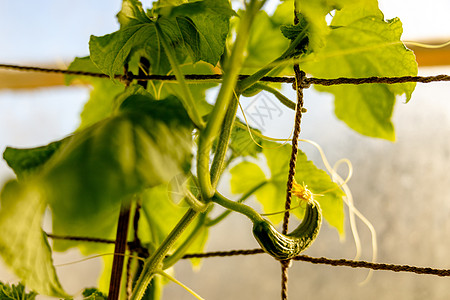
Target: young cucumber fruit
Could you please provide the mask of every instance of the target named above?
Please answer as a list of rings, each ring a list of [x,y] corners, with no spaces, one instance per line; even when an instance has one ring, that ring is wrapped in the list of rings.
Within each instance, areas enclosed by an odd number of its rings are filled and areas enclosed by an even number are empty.
[[[322,221],[322,214],[320,206],[315,200],[311,200],[307,204],[303,220],[299,226],[292,232],[286,235],[279,233],[269,221],[265,220],[253,223],[253,234],[263,250],[275,258],[281,260],[285,260],[293,258],[309,247],[318,235]]]

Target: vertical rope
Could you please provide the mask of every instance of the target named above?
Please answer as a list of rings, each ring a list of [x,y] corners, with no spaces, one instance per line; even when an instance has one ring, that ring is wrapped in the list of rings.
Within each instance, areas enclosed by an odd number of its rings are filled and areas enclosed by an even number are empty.
[[[292,141],[292,149],[290,161],[289,166],[289,171],[287,183],[286,199],[285,204],[285,210],[283,222],[283,228],[282,230],[283,234],[287,234],[290,214],[291,201],[292,195],[291,191],[293,186],[298,149],[298,140],[301,129],[301,123],[303,103],[303,81],[305,77],[305,73],[301,71],[298,65],[294,65],[294,69],[296,80],[297,99],[294,131]],[[281,262],[281,270],[282,274],[281,285],[281,300],[287,300],[288,284],[288,269],[290,262],[289,260]]]
[[[295,80],[295,86],[297,93],[297,99],[294,131],[292,141],[292,149],[289,167],[289,171],[287,183],[287,188],[285,206],[285,211],[283,221],[282,233],[286,235],[288,231],[292,194],[291,192],[294,179],[298,148],[298,140],[301,129],[301,123],[303,104],[303,82],[305,78],[305,73],[301,71],[298,64],[294,64]],[[281,300],[288,300],[288,269],[290,264],[290,260],[281,262]],[[294,7],[294,24],[298,24],[299,21],[296,12],[296,7]]]
[[[297,102],[296,107],[295,124],[292,141],[292,149],[290,161],[289,166],[289,171],[287,183],[287,189],[285,206],[285,210],[283,222],[283,234],[287,234],[290,214],[291,200],[292,196],[291,192],[293,184],[295,174],[295,170],[297,158],[298,146],[298,140],[301,129],[301,123],[303,103],[303,93],[302,82],[305,77],[305,73],[300,70],[298,65],[294,65],[294,69],[296,77]]]

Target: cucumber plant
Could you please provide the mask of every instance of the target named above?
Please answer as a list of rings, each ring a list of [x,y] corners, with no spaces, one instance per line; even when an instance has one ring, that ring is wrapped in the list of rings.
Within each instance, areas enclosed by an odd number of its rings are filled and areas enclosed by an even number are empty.
[[[415,56],[400,41],[402,29],[399,19],[385,20],[376,0],[345,0],[323,1],[287,0],[279,3],[274,13],[270,15],[263,10],[266,0],[248,0],[240,2],[242,10],[234,10],[229,0],[158,0],[145,10],[139,0],[124,0],[117,16],[121,29],[104,36],[91,36],[89,57],[75,58],[69,70],[99,72],[110,75],[111,79],[67,75],[66,81],[81,80],[94,86],[83,111],[79,128],[64,139],[33,149],[7,148],[2,156],[18,176],[4,185],[1,194],[0,225],[0,255],[29,289],[44,295],[69,298],[59,281],[51,257],[52,252],[77,247],[86,255],[107,252],[107,246],[80,241],[54,240],[51,247],[41,226],[44,211],[49,207],[52,215],[52,233],[61,236],[85,236],[114,239],[119,213],[124,207],[134,213],[139,206],[141,218],[133,217],[140,229],[134,235],[149,255],[143,265],[129,257],[132,286],[131,299],[158,299],[164,282],[158,276],[171,277],[163,271],[171,267],[186,253],[198,252],[204,249],[210,228],[226,218],[228,211],[213,219],[211,209],[219,207],[244,214],[252,220],[254,236],[264,250],[277,259],[291,258],[305,249],[316,237],[323,218],[342,235],[344,230],[343,193],[325,172],[316,167],[302,151],[298,152],[295,180],[306,184],[312,193],[328,192],[317,200],[310,199],[292,213],[304,221],[291,234],[281,235],[274,226],[282,220],[280,214],[270,214],[267,220],[242,201],[254,195],[266,213],[283,210],[291,146],[268,141],[255,134],[259,147],[236,115],[240,98],[264,91],[274,94],[281,104],[293,109],[295,105],[280,92],[278,84],[260,84],[261,77],[292,75],[292,63],[298,63],[301,69],[314,76],[330,78],[341,77],[392,76],[417,75]],[[395,138],[391,117],[396,95],[405,94],[408,101],[415,87],[414,83],[321,87],[316,89],[334,94],[336,116],[350,127],[363,135],[391,140]],[[207,90],[219,84],[215,81],[187,81],[185,74],[222,74],[216,99],[207,99]],[[128,75],[175,75],[176,81],[114,80],[116,74],[123,74]],[[218,190],[218,183],[225,172],[231,173],[231,192],[242,195],[236,201],[225,198]],[[104,293],[110,275],[106,266],[99,288]],[[261,167],[266,162],[271,176],[266,176]],[[258,133],[257,129],[249,128],[249,132]],[[110,265],[110,259],[105,258],[105,264]]]

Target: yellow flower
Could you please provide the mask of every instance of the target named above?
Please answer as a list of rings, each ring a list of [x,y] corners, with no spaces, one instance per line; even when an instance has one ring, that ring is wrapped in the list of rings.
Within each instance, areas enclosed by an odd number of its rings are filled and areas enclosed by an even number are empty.
[[[313,196],[313,194],[307,187],[304,183],[301,185],[294,181],[293,183],[293,187],[291,191],[293,195],[297,197],[301,200],[310,203],[314,201]]]

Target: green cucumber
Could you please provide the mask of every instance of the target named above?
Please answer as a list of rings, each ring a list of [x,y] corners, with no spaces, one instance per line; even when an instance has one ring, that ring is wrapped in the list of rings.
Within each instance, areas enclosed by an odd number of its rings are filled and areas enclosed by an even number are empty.
[[[320,206],[315,200],[313,200],[309,202],[308,201],[303,220],[297,228],[289,234],[285,235],[278,232],[275,228],[269,221],[265,220],[254,222],[253,227],[253,234],[256,239],[263,250],[275,258],[281,260],[285,260],[293,258],[309,247],[318,235],[322,221],[322,214]]]

